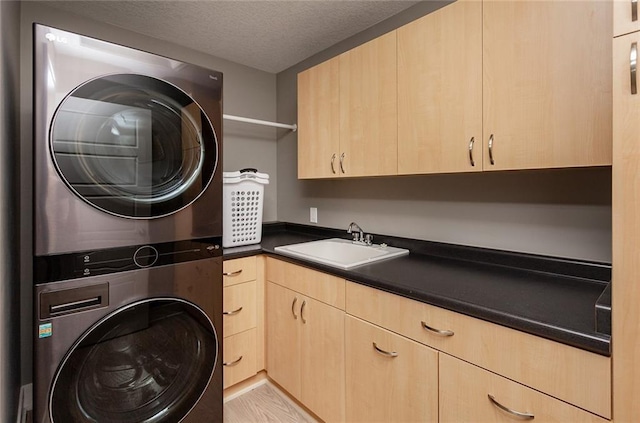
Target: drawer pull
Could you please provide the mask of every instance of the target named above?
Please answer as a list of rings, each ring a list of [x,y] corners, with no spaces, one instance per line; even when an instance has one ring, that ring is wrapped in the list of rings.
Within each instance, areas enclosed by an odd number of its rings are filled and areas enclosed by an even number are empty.
[[[295,297],[292,303],[291,310],[291,311],[293,315],[294,319],[297,319],[298,317],[295,312],[295,306],[297,302],[297,297]]]
[[[454,332],[449,330],[442,330],[434,328],[429,326],[423,321],[421,323],[423,328],[428,331],[435,334],[440,336],[449,337],[454,335]]]
[[[637,58],[638,54],[637,47],[637,43],[635,42],[631,44],[630,59],[630,70],[631,94],[633,95],[637,94]]]
[[[501,404],[490,394],[487,395],[492,404],[504,412],[513,417],[522,420],[533,420],[535,416],[533,414],[524,412],[519,412],[508,408]]]
[[[223,366],[233,366],[238,364],[243,358],[242,354],[239,358],[231,362],[223,362]]]
[[[476,138],[472,137],[469,143],[469,158],[470,164],[472,167],[475,166],[475,162],[473,158],[473,150],[475,139]]]
[[[227,276],[234,277],[240,275],[242,273],[242,269],[239,269],[239,270],[232,272],[223,272],[223,276]]]
[[[380,354],[385,356],[394,358],[398,356],[398,353],[396,352],[389,352],[379,348],[375,342],[373,342],[373,347],[377,353],[378,352]]]
[[[300,316],[303,324],[306,324],[306,319],[304,317],[304,309],[306,305],[306,300],[303,300],[303,302],[301,306]]]
[[[490,164],[492,165],[496,165],[495,164],[493,156],[493,148],[494,136],[495,135],[491,134],[488,143],[488,148]]]
[[[237,309],[232,311],[223,311],[223,315],[235,315],[241,312],[243,308],[242,306]]]

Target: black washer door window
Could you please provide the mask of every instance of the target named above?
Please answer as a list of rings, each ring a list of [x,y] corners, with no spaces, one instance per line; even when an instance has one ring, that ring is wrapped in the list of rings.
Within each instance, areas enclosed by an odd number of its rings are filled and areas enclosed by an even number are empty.
[[[218,159],[216,135],[210,121],[198,104],[182,90],[167,82],[151,77],[132,74],[118,74],[91,80],[78,87],[62,101],[53,118],[50,133],[50,146],[53,159],[59,174],[74,193],[94,207],[117,216],[147,219],[169,215],[189,205],[201,195],[212,179]]]
[[[217,357],[218,344],[214,328],[202,310],[191,304],[180,300],[157,299],[143,301],[116,312],[88,331],[66,357],[56,374],[50,397],[51,418],[53,423],[176,423],[183,419],[197,402],[207,387],[213,373]]]

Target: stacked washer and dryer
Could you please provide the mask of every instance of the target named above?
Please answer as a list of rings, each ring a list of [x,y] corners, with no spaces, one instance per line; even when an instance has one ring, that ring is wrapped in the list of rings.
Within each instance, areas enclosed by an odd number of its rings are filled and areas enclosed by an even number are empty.
[[[38,24],[34,25],[34,421],[40,423],[98,422],[103,423],[216,422],[222,420],[222,168],[221,163],[222,73]]]

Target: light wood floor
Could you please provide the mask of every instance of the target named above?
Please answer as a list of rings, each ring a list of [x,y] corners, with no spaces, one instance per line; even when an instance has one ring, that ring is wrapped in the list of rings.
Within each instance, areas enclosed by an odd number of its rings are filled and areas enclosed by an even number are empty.
[[[316,420],[303,411],[290,400],[277,390],[274,386],[267,383],[260,386],[236,398],[229,401],[224,404],[224,423],[316,423]]]

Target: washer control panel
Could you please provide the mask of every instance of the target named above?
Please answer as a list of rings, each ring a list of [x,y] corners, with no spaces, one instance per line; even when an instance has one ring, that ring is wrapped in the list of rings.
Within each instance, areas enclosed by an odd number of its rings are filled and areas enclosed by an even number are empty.
[[[222,256],[221,237],[203,239],[124,247],[51,256],[40,256],[34,258],[34,284],[101,275],[143,268],[153,267],[208,258]]]

